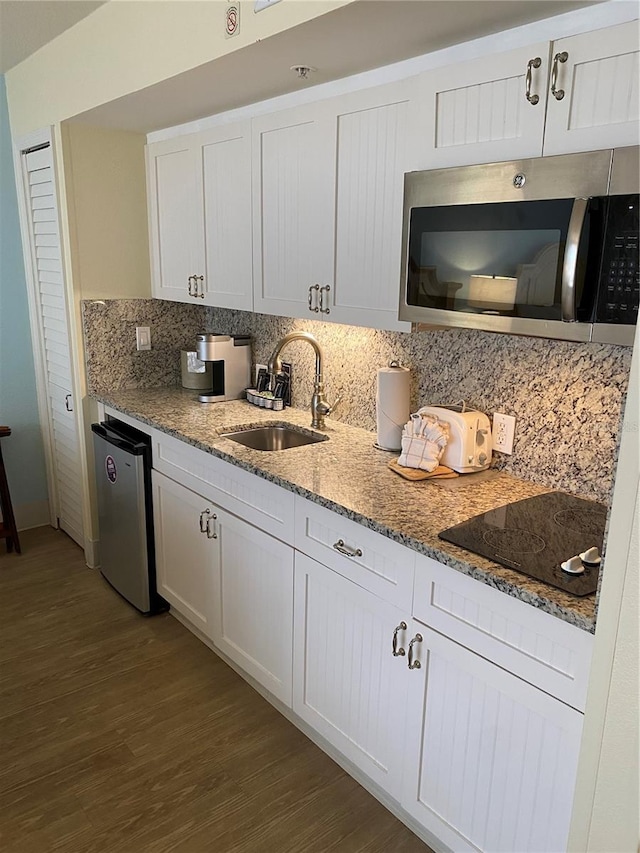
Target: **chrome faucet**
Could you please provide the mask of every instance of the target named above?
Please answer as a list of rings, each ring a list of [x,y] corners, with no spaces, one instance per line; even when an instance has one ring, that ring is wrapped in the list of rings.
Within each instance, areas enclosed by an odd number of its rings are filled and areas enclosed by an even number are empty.
[[[282,373],[282,365],[280,355],[283,349],[290,343],[297,340],[307,341],[314,348],[316,359],[314,387],[311,402],[312,428],[324,429],[324,420],[326,416],[330,415],[341,398],[339,396],[333,406],[328,403],[324,394],[323,371],[323,352],[321,346],[314,336],[309,333],[295,331],[288,334],[278,342],[268,362],[268,371],[272,384],[276,376]]]

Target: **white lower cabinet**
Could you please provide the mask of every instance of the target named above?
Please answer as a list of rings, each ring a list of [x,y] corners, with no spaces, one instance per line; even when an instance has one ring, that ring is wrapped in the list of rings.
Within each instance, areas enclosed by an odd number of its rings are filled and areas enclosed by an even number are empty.
[[[287,706],[291,708],[292,680],[292,656],[294,552],[292,548],[228,513],[216,510],[217,518],[214,523],[219,545],[219,563],[214,574],[213,642],[218,648]]]
[[[581,713],[454,642],[424,627],[420,622],[411,623],[411,638],[420,637],[413,645],[415,669],[410,672],[402,807],[438,838],[455,851],[530,851],[555,853],[566,850],[583,718]]]
[[[207,521],[213,516],[213,505],[204,498],[154,470],[152,474],[157,584],[158,591],[175,609],[208,637],[212,637],[212,608],[213,566],[217,559],[217,541],[211,538],[211,525],[207,535]]]
[[[351,581],[296,551],[294,626],[294,677],[293,710],[381,787],[399,800],[401,790],[405,707],[408,684],[405,657],[392,653],[394,630],[407,617],[401,611]],[[398,649],[403,647],[407,632],[400,630],[397,636]]]
[[[293,548],[261,531],[198,494],[154,470],[152,474],[158,592],[184,617],[213,641],[216,646],[286,705],[291,706],[292,678],[293,590]]]

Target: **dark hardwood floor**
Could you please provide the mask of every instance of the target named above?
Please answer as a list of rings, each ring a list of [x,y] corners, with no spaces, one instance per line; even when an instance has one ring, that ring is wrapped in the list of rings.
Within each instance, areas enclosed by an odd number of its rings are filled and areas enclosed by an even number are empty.
[[[98,573],[85,568],[82,551],[62,532],[41,528],[21,534],[23,555],[0,553],[0,849],[5,853],[90,853],[139,853],[173,851],[193,853],[279,853],[341,851],[348,853],[429,853],[428,848],[215,655],[168,614],[145,619],[110,589]]]

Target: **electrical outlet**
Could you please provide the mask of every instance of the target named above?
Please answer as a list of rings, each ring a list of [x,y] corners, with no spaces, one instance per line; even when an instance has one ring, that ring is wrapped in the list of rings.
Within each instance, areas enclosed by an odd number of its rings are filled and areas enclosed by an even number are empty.
[[[492,439],[493,445],[493,449],[504,454],[512,454],[515,431],[516,417],[497,412],[493,416]]]
[[[145,351],[151,350],[151,342],[150,327],[137,326],[136,329],[136,347],[138,351],[146,350]]]

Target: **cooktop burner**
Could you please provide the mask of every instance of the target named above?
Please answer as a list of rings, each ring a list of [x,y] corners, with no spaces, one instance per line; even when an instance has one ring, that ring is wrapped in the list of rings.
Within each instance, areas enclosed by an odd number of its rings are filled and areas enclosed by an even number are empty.
[[[607,511],[606,506],[561,492],[551,492],[499,507],[439,533],[438,537],[577,596],[588,595],[596,590],[600,567],[585,567],[584,573],[572,576],[561,570],[560,563],[593,547],[602,550]]]

